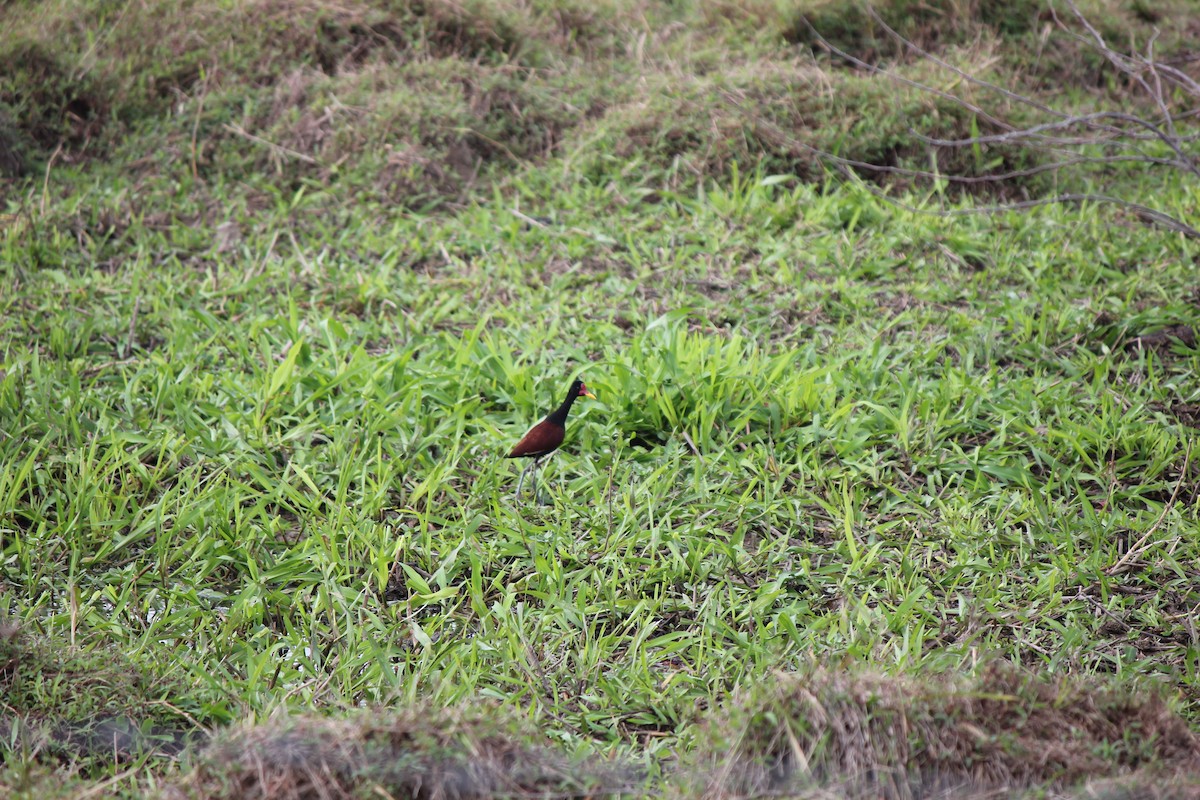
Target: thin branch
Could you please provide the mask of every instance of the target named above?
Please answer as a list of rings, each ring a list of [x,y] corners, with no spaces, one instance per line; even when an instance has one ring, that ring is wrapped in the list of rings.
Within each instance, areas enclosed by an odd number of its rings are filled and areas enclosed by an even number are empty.
[[[1029,97],[982,79],[944,61],[894,30],[880,15],[877,9],[868,4],[867,11],[874,21],[903,46],[970,83],[995,92],[1006,98],[1060,118],[1060,122],[1019,129],[1005,125],[1009,132],[1000,136],[1034,135],[1044,130],[1062,129],[1082,124],[1090,125],[1099,119],[1115,119],[1147,128],[1155,138],[1170,146],[1185,163],[1177,165],[1189,169],[1200,176],[1200,170],[1187,162],[1187,156],[1181,152],[1176,144],[1178,137],[1175,131],[1173,118],[1162,99],[1161,91],[1156,94],[1132,68],[1130,62],[1109,49],[1100,35],[1087,21],[1070,0],[1064,0],[1093,34],[1103,53],[1119,69],[1138,82],[1155,101],[1163,115],[1168,131],[1164,132],[1155,125],[1136,116],[1114,112],[1099,112],[1095,114],[1078,116],[1065,113]],[[1115,135],[1128,136],[1129,132],[1113,126],[1097,126]],[[988,137],[978,137],[965,141],[967,146],[986,142]],[[1067,140],[1066,144],[1086,144],[1093,140]],[[935,144],[946,146],[960,146],[945,141],[929,140]],[[893,77],[891,70],[883,70],[889,77]]]
[[[947,147],[962,147],[995,143],[1010,142],[1023,136],[1039,133],[1044,130],[1055,130],[1082,124],[1087,125],[1098,119],[1114,119],[1142,127],[1154,134],[1156,138],[1175,152],[1181,161],[1176,165],[1200,176],[1200,169],[1179,146],[1177,141],[1152,123],[1136,116],[1122,112],[1104,111],[1070,118],[997,135],[984,135],[956,140],[946,140],[927,137],[921,137],[929,144]],[[1094,143],[1094,140],[1080,140],[1079,144]]]
[[[319,164],[317,160],[305,154],[270,141],[247,131],[240,125],[225,123],[222,127],[226,130],[267,147],[273,153],[284,155],[309,164]]]
[[[1147,50],[1151,57],[1144,59],[1135,59],[1116,52],[1109,47],[1104,38],[1080,10],[1073,0],[1063,0],[1078,21],[1091,35],[1091,44],[1120,72],[1126,75],[1139,86],[1155,103],[1163,117],[1169,134],[1173,137],[1177,137],[1171,114],[1164,100],[1160,84],[1156,89],[1150,87],[1141,74],[1142,70],[1137,68],[1139,64],[1154,73],[1152,63],[1153,43],[1158,34],[1154,34],[1147,46]],[[1069,29],[1059,21],[1052,6],[1051,13],[1058,24],[1066,33],[1081,41],[1087,40]]]
[[[941,217],[963,216],[977,214],[1000,213],[1018,210],[1024,210],[1054,204],[1099,203],[1116,206],[1130,211],[1145,219],[1193,239],[1200,240],[1200,231],[1165,213],[1137,203],[1110,196],[1084,193],[1071,193],[1029,200],[1012,202],[989,206],[975,206],[970,208],[933,210],[906,203],[888,195],[876,187],[864,181],[860,185],[874,196],[893,206],[915,214],[929,214]],[[839,167],[845,176],[852,179],[856,177],[848,168]]]
[[[1174,160],[1140,156],[1123,155],[1119,156],[1077,156],[1022,169],[1001,173],[991,173],[984,175],[968,176],[937,173],[936,178],[952,183],[968,185],[973,184],[998,183],[1082,165],[1129,163],[1152,163],[1162,166],[1176,165]],[[932,173],[928,170],[874,164],[846,158],[825,152],[803,145],[824,159],[862,170],[885,174],[894,174],[908,177],[921,178],[933,177]]]
[[[45,216],[46,212],[46,206],[48,201],[49,187],[51,171],[55,161],[63,149],[63,143],[60,141],[51,155],[46,166],[40,208],[40,216]]]
[[[946,62],[900,34],[887,24],[872,5],[867,4],[868,13],[889,35],[909,49],[935,64],[951,72],[970,83],[994,91],[1015,102],[1029,106],[1053,116],[1064,117],[1068,115],[1034,99],[1017,93],[998,85],[982,79]]]
[[[140,294],[135,297],[135,301],[130,318],[127,341],[121,354],[121,360],[129,360],[135,343],[136,329],[136,325],[140,304]]]
[[[1200,85],[1188,75],[1180,70],[1168,64],[1164,64],[1160,62],[1156,62],[1152,65],[1156,74],[1164,74],[1168,76],[1169,81],[1174,85],[1181,87],[1190,94],[1200,96]],[[1200,60],[1200,57],[1197,58],[1188,60]]]
[[[795,149],[803,150],[823,160],[850,167],[882,174],[893,174],[916,178],[936,179],[961,184],[996,183],[1082,165],[1129,163],[1147,163],[1163,166],[1179,166],[1176,160],[1144,155],[1081,156],[1070,150],[1062,151],[1065,155],[1056,161],[1023,169],[977,176],[963,176],[932,172],[928,170],[876,164],[843,157],[820,149],[790,135],[776,125],[765,120],[759,120],[759,125],[769,130],[772,138]],[[923,142],[944,145],[943,141],[916,134]],[[739,108],[744,108],[735,99],[728,98],[729,102]],[[975,140],[962,140],[961,146],[970,146]]]
[[[1003,120],[993,116],[983,109],[954,94],[905,77],[862,60],[835,46],[820,34],[806,17],[800,18],[818,42],[830,52],[873,74],[881,74],[896,82],[951,101],[960,105],[998,128],[1010,130],[1014,127]]]
[[[1192,452],[1192,442],[1189,441],[1180,475],[1177,481],[1172,494],[1156,521],[1122,557],[1105,571],[1110,576],[1124,571],[1130,561],[1140,556],[1151,548],[1154,543],[1148,543],[1149,539],[1162,524],[1166,516],[1174,506],[1189,466]]]
[[[953,102],[979,116],[990,124],[1015,136],[1027,136],[1045,145],[1074,146],[1095,143],[1095,137],[1043,137],[1039,130],[1021,129],[987,112],[979,106],[954,93],[938,89],[930,85],[906,78],[890,69],[882,68],[858,58],[832,44],[815,29],[807,18],[801,18],[812,34],[829,52],[874,74],[881,74],[894,81]],[[1031,98],[979,78],[938,58],[897,32],[886,23],[874,8],[868,6],[868,13],[888,34],[905,47],[951,72],[969,83],[994,91],[1015,102],[1026,105],[1061,119],[1065,128],[1079,123],[1080,117],[1069,115]],[[1096,125],[1097,130],[1109,133],[1111,138],[1131,141],[1116,141],[1116,146],[1127,147],[1149,158],[1135,143],[1144,137],[1119,127]],[[1145,139],[1162,139],[1161,133],[1155,129]],[[964,140],[962,147],[973,145],[976,140]],[[1191,116],[1199,112],[1192,110],[1180,116]],[[929,143],[954,146],[947,143],[929,140]],[[1145,121],[1137,120],[1144,125],[1149,125]]]
[[[904,76],[893,69],[872,64],[835,46],[819,33],[807,18],[801,18],[816,42],[828,52],[872,74],[881,74],[896,83],[954,103],[1001,132],[958,139],[942,139],[911,131],[918,140],[931,147],[960,148],[1002,144],[1020,144],[1053,157],[1051,162],[1020,170],[981,176],[946,175],[933,171],[865,163],[819,150],[778,131],[781,140],[813,153],[849,177],[856,178],[851,169],[961,184],[995,183],[1078,166],[1131,163],[1170,167],[1200,177],[1200,161],[1185,147],[1198,141],[1198,134],[1179,135],[1176,124],[1200,115],[1200,107],[1173,114],[1163,85],[1176,86],[1200,100],[1200,85],[1180,70],[1155,60],[1153,37],[1144,54],[1124,55],[1113,50],[1072,0],[1063,0],[1088,35],[1076,33],[1055,15],[1054,20],[1065,33],[1099,52],[1154,103],[1160,118],[1154,121],[1125,111],[1101,111],[1085,114],[1072,114],[969,73],[927,51],[892,28],[871,5],[866,11],[877,25],[908,52],[914,53],[970,84],[1052,117],[1052,121],[1019,127],[959,95]],[[1051,197],[969,209],[932,211],[903,203],[868,185],[868,190],[886,202],[913,212],[954,215],[1026,209],[1050,204],[1095,202],[1116,206],[1187,237],[1200,239],[1199,230],[1163,211],[1108,195],[1088,193],[1065,193]],[[1157,157],[1142,148],[1146,142],[1156,142],[1168,148],[1175,158]],[[1078,152],[1080,147],[1103,147],[1105,155],[1085,155]],[[1079,127],[1087,131],[1087,135],[1061,135]]]
[[[1153,90],[1139,75],[1138,80],[1155,101],[1161,113],[1169,135],[1174,139],[1178,140],[1178,133],[1175,127],[1173,117],[1165,102],[1164,97],[1161,75],[1153,66],[1154,44],[1159,34],[1157,29],[1147,44],[1147,56],[1141,61],[1154,80]]]

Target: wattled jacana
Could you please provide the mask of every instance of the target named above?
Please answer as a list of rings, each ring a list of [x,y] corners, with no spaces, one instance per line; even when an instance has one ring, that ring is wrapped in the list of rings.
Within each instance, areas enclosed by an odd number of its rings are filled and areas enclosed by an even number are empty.
[[[526,473],[536,468],[542,458],[546,457],[561,445],[565,436],[565,423],[570,409],[576,398],[581,396],[595,398],[581,379],[576,379],[572,383],[564,401],[557,409],[528,431],[505,458],[533,458],[532,462],[522,470],[515,493],[519,497]]]

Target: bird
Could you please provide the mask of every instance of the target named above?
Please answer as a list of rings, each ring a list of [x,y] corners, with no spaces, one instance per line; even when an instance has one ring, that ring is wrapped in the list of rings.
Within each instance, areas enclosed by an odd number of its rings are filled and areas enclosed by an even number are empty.
[[[565,423],[569,412],[575,400],[579,397],[595,398],[582,379],[577,378],[572,382],[566,397],[560,406],[543,420],[532,427],[516,444],[506,458],[530,458],[534,459],[521,472],[515,495],[519,497],[525,476],[531,469],[535,469],[541,460],[550,454],[562,444],[565,436]]]

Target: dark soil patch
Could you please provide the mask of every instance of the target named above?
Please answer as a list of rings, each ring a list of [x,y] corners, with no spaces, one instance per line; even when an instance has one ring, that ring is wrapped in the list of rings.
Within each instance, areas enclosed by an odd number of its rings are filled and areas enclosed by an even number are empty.
[[[28,41],[18,41],[0,49],[0,109],[9,108],[9,114],[0,114],[0,157],[6,149],[10,154],[4,161],[24,161],[17,158],[17,147],[23,139],[32,143],[47,155],[61,145],[69,154],[81,151],[101,130],[109,117],[111,104],[111,88],[87,75],[77,76],[44,44]]]
[[[1151,404],[1151,408],[1174,417],[1182,424],[1195,428],[1200,428],[1200,403],[1181,403],[1167,404],[1159,403]]]
[[[173,716],[170,705],[159,702],[164,692],[178,699],[187,695],[184,685],[164,686],[170,679],[147,675],[113,652],[69,647],[24,634],[14,623],[0,623],[0,696],[4,697],[6,717],[0,721],[0,741],[42,756],[50,763],[69,763],[82,775],[106,773],[116,763],[131,763],[147,757],[173,757],[202,735],[191,718]]]
[[[1123,344],[1126,350],[1151,350],[1161,354],[1168,353],[1178,346],[1192,348],[1196,347],[1196,333],[1194,328],[1189,325],[1179,324],[1131,337]]]
[[[1197,345],[1196,328],[1191,324],[1167,321],[1173,316],[1151,306],[1124,319],[1107,312],[1099,314],[1083,337],[1113,350],[1124,350],[1128,352],[1150,351],[1163,358],[1173,358],[1177,349],[1194,349]]]

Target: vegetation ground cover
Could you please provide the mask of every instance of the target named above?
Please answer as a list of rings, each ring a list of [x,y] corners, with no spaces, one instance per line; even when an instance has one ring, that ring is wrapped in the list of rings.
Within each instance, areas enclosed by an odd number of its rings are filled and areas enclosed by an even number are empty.
[[[0,683],[4,705],[2,791],[11,796],[447,796],[589,792],[718,797],[813,791],[916,796],[939,790],[1075,792],[1089,778],[1107,790],[1195,796],[1200,650],[1194,619],[1198,605],[1196,241],[1097,203],[987,214],[944,214],[1058,189],[1045,174],[980,187],[981,199],[941,183],[845,176],[819,154],[876,164],[929,164],[930,145],[918,135],[971,135],[981,122],[959,106],[811,52],[801,11],[840,46],[876,61],[884,39],[836,39],[837,6],[791,7],[771,3],[42,3],[0,9]],[[903,31],[973,72],[1075,105],[1121,102],[1129,89],[1100,62],[1058,58],[1045,39],[1063,34],[1042,9],[1020,26],[989,7],[931,6]],[[582,374],[598,397],[575,405],[566,444],[543,475],[547,504],[512,494],[517,468],[500,456]],[[1198,188],[1185,171],[1108,163],[1055,178],[1195,220]],[[1144,9],[1097,4],[1086,9],[1107,34],[1150,38],[1157,23],[1166,57],[1189,65],[1188,39]],[[937,162],[956,175],[1011,171],[1046,154],[1028,147],[975,148]],[[927,81],[935,72],[928,61],[896,59],[896,68]]]

